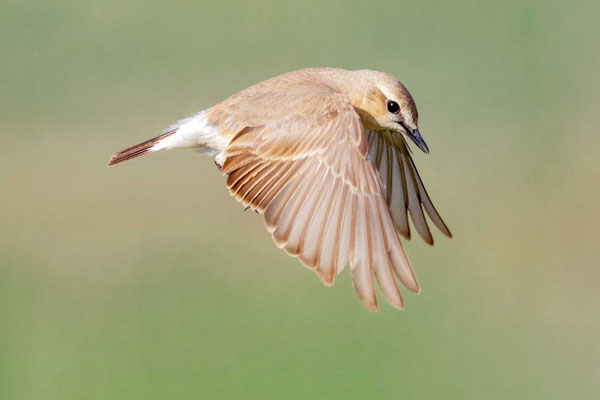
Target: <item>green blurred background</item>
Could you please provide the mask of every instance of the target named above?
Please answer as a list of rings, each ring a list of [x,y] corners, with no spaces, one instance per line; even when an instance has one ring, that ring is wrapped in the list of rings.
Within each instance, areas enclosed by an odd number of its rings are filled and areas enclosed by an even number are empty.
[[[0,399],[376,398],[381,399],[600,399],[600,344],[599,191],[600,57],[599,2],[509,1],[234,2],[48,1],[0,1],[0,183]],[[432,197],[456,236],[450,241],[438,233],[433,249],[417,238],[405,244],[424,291],[418,296],[405,293],[406,311],[395,311],[380,297],[380,310],[374,314],[361,307],[345,270],[331,289],[323,287],[316,276],[274,246],[258,215],[247,212],[230,197],[212,160],[191,151],[164,152],[109,169],[104,166],[113,152],[159,134],[170,122],[209,106],[251,84],[283,72],[310,66],[378,69],[398,76],[412,92],[419,106],[421,129],[432,151],[429,157],[415,151],[415,160]]]

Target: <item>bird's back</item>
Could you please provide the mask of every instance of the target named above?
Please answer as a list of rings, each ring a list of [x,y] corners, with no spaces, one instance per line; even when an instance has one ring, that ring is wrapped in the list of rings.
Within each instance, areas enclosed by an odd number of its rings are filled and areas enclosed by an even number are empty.
[[[258,126],[273,122],[292,118],[298,115],[306,114],[306,111],[315,108],[314,100],[320,98],[314,94],[328,92],[332,93],[336,91],[336,82],[352,72],[343,69],[327,68],[309,68],[286,73],[255,84],[229,97],[206,111],[206,116],[219,131],[225,137],[235,134],[245,127],[250,126]]]

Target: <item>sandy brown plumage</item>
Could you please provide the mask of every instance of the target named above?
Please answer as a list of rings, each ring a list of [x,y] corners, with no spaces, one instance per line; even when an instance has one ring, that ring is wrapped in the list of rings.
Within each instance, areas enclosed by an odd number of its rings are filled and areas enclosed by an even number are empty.
[[[425,146],[416,127],[417,117],[414,101],[404,86],[389,75],[372,71],[347,71],[335,69],[309,69],[288,73],[257,84],[234,95],[213,107],[170,126],[166,140],[159,136],[150,150],[177,147],[197,147],[216,154],[231,194],[244,205],[264,214],[265,224],[275,243],[318,274],[326,285],[332,284],[336,275],[349,263],[355,288],[362,302],[370,309],[377,309],[373,280],[377,283],[391,305],[403,309],[403,301],[395,278],[414,293],[420,290],[397,234],[410,238],[409,215],[416,229],[427,243],[434,244],[423,210],[444,234],[452,235],[433,206],[417,172],[401,132],[408,130],[419,147]],[[146,151],[151,140],[116,154],[111,160],[124,160]],[[397,113],[389,104],[390,97],[399,104]]]

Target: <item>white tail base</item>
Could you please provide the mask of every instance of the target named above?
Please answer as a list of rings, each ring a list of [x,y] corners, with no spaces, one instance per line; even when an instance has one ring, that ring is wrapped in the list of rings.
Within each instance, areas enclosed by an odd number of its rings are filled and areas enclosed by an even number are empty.
[[[223,152],[227,147],[228,141],[221,136],[216,128],[209,124],[205,110],[180,120],[170,126],[164,132],[176,131],[174,133],[157,142],[149,151],[155,151],[163,149],[180,148],[197,148],[208,155],[212,155]]]

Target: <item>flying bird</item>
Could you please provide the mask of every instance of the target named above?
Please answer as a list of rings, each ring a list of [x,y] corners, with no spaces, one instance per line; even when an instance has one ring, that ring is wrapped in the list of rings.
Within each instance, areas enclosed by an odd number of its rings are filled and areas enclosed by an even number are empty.
[[[418,113],[413,97],[399,80],[386,73],[369,70],[352,71],[332,68],[309,68],[286,73],[256,84],[235,94],[212,107],[175,122],[160,135],[114,154],[107,165],[114,165],[160,149],[193,148],[215,157],[215,164],[226,177],[227,188],[237,201],[263,215],[266,226],[276,245],[317,273],[325,285],[332,285],[335,277],[349,262],[354,287],[362,303],[371,310],[377,310],[374,279],[390,304],[399,309],[405,307],[395,278],[411,291],[418,294],[420,289],[400,241],[399,234],[408,240],[411,235],[409,220],[426,243],[433,245],[433,240],[425,215],[449,238],[451,233],[432,203],[415,167],[406,138],[427,154],[429,150],[418,129]]]

